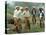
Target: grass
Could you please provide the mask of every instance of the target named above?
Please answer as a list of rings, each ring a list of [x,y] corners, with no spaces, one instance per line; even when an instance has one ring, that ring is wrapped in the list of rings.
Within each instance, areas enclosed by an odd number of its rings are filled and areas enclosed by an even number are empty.
[[[33,26],[32,19],[32,15],[29,20],[30,20],[30,32],[44,32],[44,28],[40,28],[40,26],[39,23],[40,25],[39,18],[40,17],[36,17],[36,24],[34,25]],[[9,34],[12,33],[10,34],[15,33],[17,32],[15,31],[14,31],[11,29],[8,31],[7,29],[7,33]],[[6,25],[11,28],[15,26],[10,25],[10,27],[9,24],[10,24],[9,21],[8,21],[8,25]],[[10,13],[7,17],[9,17],[9,19],[8,20],[12,19],[10,18],[12,17],[13,19],[12,14],[10,17]],[[23,22],[20,23],[23,24]],[[37,23],[38,23],[39,24],[37,24]]]

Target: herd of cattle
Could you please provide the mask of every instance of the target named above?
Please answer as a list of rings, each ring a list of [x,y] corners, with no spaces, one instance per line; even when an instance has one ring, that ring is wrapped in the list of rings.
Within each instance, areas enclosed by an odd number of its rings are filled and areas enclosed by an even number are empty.
[[[32,8],[31,13],[32,16],[30,16],[30,9],[27,7],[22,7],[16,6],[15,9],[13,17],[14,18],[10,20],[10,23],[15,25],[15,27],[14,31],[18,32],[22,32],[20,31],[25,32],[29,32],[30,30],[30,22],[32,22],[33,25],[37,24],[37,20],[39,20],[38,25],[39,23],[40,28],[44,27],[44,22],[45,18],[44,9],[42,8],[37,9],[39,10],[38,13],[39,13],[37,17],[36,14],[37,11],[36,8]],[[31,20],[32,21],[30,21],[30,20]]]

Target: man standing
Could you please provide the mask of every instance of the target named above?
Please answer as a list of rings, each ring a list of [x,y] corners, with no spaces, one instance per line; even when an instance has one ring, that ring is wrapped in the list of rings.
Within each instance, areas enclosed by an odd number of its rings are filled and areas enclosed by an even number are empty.
[[[29,32],[30,30],[30,24],[29,19],[30,15],[28,7],[25,7],[25,11],[24,9],[25,15],[24,14],[25,22],[25,32]]]
[[[18,6],[16,6],[13,17],[14,17],[14,24],[16,27],[16,32],[19,32],[19,20],[17,19],[19,19],[18,15],[20,12],[20,7]]]
[[[40,20],[40,26],[41,28],[44,27],[44,12],[43,8],[39,8],[39,12]]]
[[[20,9],[19,18],[21,22],[20,23],[21,27],[20,25],[20,31],[23,32],[24,30],[23,31],[24,25],[23,27],[24,15],[24,11],[23,7],[20,7]]]
[[[32,10],[32,18],[33,24],[36,24],[36,9],[34,7]]]

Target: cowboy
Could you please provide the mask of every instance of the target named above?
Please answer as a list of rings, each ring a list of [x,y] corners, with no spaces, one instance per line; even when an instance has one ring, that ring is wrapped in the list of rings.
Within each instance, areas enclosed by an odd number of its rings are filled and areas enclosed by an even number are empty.
[[[15,9],[13,17],[14,17],[14,24],[16,27],[16,32],[19,32],[19,20],[17,19],[19,19],[18,15],[20,12],[20,7],[18,6],[16,6]]]
[[[32,19],[34,25],[36,22],[36,9],[34,7],[32,10]]]
[[[25,7],[24,11],[25,13],[24,17],[25,19],[25,28],[26,28],[25,32],[29,32],[30,30],[30,24],[29,19],[30,15],[28,7]]]
[[[40,27],[44,26],[44,12],[43,8],[39,8],[39,12],[40,20]]]
[[[21,20],[18,21],[21,21],[19,28],[19,29],[21,33],[23,29],[23,25],[22,27],[23,24],[22,24],[23,20],[24,16],[24,11],[23,7],[20,7],[19,19]]]

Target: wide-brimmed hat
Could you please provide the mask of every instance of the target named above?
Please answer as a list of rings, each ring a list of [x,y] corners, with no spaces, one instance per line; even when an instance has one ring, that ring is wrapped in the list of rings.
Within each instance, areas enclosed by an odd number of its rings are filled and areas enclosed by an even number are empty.
[[[23,7],[20,7],[20,9],[23,9]]]
[[[29,10],[29,8],[27,7],[25,7],[25,11],[26,9]]]
[[[20,7],[18,6],[16,6],[15,9]]]

